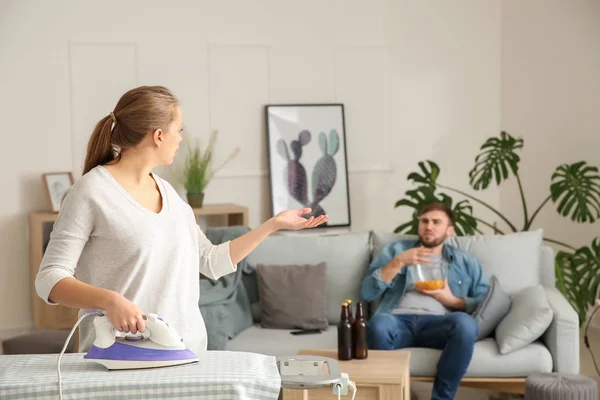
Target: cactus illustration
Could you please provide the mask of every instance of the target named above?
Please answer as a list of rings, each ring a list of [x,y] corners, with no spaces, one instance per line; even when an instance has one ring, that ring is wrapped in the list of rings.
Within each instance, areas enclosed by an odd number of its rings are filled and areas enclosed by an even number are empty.
[[[299,134],[297,140],[290,141],[291,156],[286,143],[283,139],[279,139],[276,144],[277,152],[288,162],[284,172],[284,179],[291,197],[298,201],[302,206],[311,208],[311,213],[305,217],[315,216],[326,214],[320,203],[331,191],[335,184],[337,176],[337,166],[333,156],[339,151],[339,136],[336,130],[332,129],[329,133],[329,137],[323,132],[319,133],[318,144],[322,155],[316,163],[312,173],[311,186],[312,202],[308,197],[308,189],[307,174],[305,168],[300,161],[303,152],[302,147],[307,146],[311,139],[311,133],[307,130],[302,130]],[[324,222],[323,226],[328,225]]]
[[[311,214],[315,216],[325,214],[325,212],[319,203],[330,193],[335,184],[337,175],[337,168],[336,163],[333,157],[339,150],[339,136],[336,130],[332,129],[329,133],[329,143],[325,132],[320,132],[318,141],[320,149],[323,155],[316,163],[312,175],[312,203],[310,206],[312,209]]]
[[[278,153],[288,162],[287,166],[284,172],[284,179],[291,197],[295,199],[303,205],[308,205],[308,193],[307,174],[304,166],[299,162],[302,155],[302,147],[307,145],[311,139],[311,133],[307,130],[302,130],[298,136],[298,140],[292,140],[290,146],[292,153],[291,157],[284,139],[279,139],[276,144]]]

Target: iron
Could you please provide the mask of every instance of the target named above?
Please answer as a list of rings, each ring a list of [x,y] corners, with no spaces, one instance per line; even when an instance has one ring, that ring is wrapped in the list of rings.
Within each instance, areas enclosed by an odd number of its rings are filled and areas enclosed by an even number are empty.
[[[125,333],[116,331],[106,315],[94,317],[94,323],[96,337],[91,348],[83,358],[103,365],[109,370],[138,369],[163,367],[195,363],[199,361],[197,357],[191,350],[187,349],[184,343],[175,330],[157,315],[148,313],[144,317],[146,324],[146,330],[137,334]]]

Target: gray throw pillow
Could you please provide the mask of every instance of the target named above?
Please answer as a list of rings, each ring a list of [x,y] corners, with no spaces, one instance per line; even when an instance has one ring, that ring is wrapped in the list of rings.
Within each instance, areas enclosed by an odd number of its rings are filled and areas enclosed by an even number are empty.
[[[508,294],[503,291],[496,276],[492,275],[489,282],[489,290],[472,315],[478,325],[479,329],[478,340],[484,339],[489,336],[508,313],[511,307],[511,300]]]
[[[301,265],[271,265],[257,264],[257,272],[260,308],[262,312],[261,319],[262,328],[283,329],[316,329],[325,330],[328,326],[326,303],[326,262],[314,265],[307,264]]]
[[[554,315],[553,311],[546,297],[544,289],[541,285],[536,285],[523,290],[513,298],[511,308],[509,312],[496,328],[495,335],[499,350],[501,354],[506,354],[520,349],[540,338],[552,322]]]

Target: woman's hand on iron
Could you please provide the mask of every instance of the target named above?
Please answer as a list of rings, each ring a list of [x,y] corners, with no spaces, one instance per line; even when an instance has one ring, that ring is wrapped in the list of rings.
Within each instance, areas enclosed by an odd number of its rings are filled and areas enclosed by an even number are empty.
[[[145,322],[143,318],[144,313],[139,307],[123,296],[117,293],[116,292],[114,297],[110,303],[109,307],[105,310],[108,318],[116,330],[126,333],[129,332],[133,334],[145,331]]]

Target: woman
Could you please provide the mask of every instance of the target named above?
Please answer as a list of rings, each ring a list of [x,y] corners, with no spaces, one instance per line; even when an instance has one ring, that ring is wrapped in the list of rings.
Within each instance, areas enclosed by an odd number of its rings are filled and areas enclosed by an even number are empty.
[[[110,114],[98,122],[89,141],[83,175],[72,187],[64,198],[36,279],[36,292],[49,304],[59,304],[80,309],[80,315],[90,310],[104,310],[116,330],[135,334],[146,330],[142,314],[155,312],[177,331],[191,350],[199,352],[207,349],[206,329],[198,306],[199,294],[199,272],[214,279],[235,271],[237,263],[245,257],[270,234],[281,229],[293,230],[316,227],[327,220],[326,216],[303,218],[311,209],[285,210],[236,240],[213,246],[197,224],[192,208],[180,198],[171,185],[151,172],[156,166],[171,164],[181,141],[182,113],[178,101],[168,89],[156,86],[136,88],[125,93]],[[80,351],[88,352],[95,337],[91,318],[82,320],[80,327]]]

